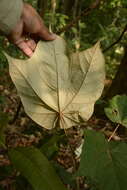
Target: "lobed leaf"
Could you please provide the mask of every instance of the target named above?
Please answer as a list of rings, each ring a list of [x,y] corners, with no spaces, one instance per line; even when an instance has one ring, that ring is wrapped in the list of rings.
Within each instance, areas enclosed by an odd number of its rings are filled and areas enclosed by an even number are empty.
[[[26,112],[29,116],[31,118],[40,125],[48,129],[52,129],[58,125],[62,128],[69,128],[87,120],[90,118],[93,112],[94,106],[95,101],[99,98],[102,92],[104,85],[105,72],[104,71],[104,59],[100,49],[100,44],[98,43],[91,48],[81,52],[74,53],[68,57],[67,47],[65,42],[62,38],[58,37],[55,41],[45,42],[40,41],[37,46],[36,50],[34,54],[31,59],[25,60],[18,60],[10,57],[6,55],[8,59],[9,63],[9,68],[11,77],[16,86],[17,89],[20,96]]]

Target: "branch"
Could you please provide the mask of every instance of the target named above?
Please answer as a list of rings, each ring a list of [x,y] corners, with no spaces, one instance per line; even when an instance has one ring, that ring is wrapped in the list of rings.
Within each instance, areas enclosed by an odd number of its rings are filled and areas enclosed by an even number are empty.
[[[108,47],[107,48],[103,50],[103,54],[104,53],[110,49],[121,41],[124,35],[127,31],[127,26],[126,24],[121,34],[117,40]]]
[[[68,24],[64,27],[56,32],[57,34],[61,34],[61,33],[66,31],[72,27],[84,16],[85,16],[89,15],[92,11],[92,10],[97,8],[100,4],[100,2],[103,0],[96,0],[95,2],[90,5],[91,6],[85,9],[85,10],[81,12],[81,15],[76,17],[72,22]]]

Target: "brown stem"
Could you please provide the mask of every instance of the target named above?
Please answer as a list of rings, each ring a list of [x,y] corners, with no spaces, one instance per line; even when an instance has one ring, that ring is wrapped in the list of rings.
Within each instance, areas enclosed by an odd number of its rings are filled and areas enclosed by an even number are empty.
[[[113,137],[118,129],[120,125],[118,124],[115,129],[111,135],[108,140],[109,143]]]
[[[57,34],[61,34],[61,33],[65,32],[76,24],[83,16],[87,16],[88,15],[92,12],[93,9],[97,8],[100,4],[100,2],[103,0],[96,0],[95,2],[90,5],[91,6],[85,9],[85,10],[81,12],[80,16],[77,16],[72,22],[68,24],[64,27],[56,32]]]
[[[107,48],[103,50],[103,53],[107,52],[107,51],[117,44],[121,41],[124,35],[127,31],[127,24],[126,24],[121,34],[117,40],[108,47]]]

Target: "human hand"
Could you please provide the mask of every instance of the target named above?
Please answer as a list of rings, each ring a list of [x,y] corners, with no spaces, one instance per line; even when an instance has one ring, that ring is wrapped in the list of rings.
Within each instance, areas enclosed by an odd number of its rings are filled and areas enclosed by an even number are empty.
[[[31,57],[36,47],[36,38],[40,38],[44,40],[54,40],[56,37],[56,35],[49,32],[45,25],[44,25],[43,21],[34,8],[30,5],[24,2],[22,15],[19,21],[15,27],[8,36],[7,36],[10,42],[11,42],[21,49],[27,56]],[[32,38],[29,37],[32,36]]]

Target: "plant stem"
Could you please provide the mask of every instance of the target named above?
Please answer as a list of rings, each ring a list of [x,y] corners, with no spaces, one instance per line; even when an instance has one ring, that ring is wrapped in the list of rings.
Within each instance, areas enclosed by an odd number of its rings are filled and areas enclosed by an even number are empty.
[[[113,137],[118,129],[120,125],[118,124],[115,129],[111,135],[108,140],[109,143]]]
[[[127,24],[126,24],[121,34],[117,40],[108,47],[102,51],[104,52],[103,53],[107,52],[109,50],[114,46],[119,43],[122,39],[124,35],[127,31]]]

